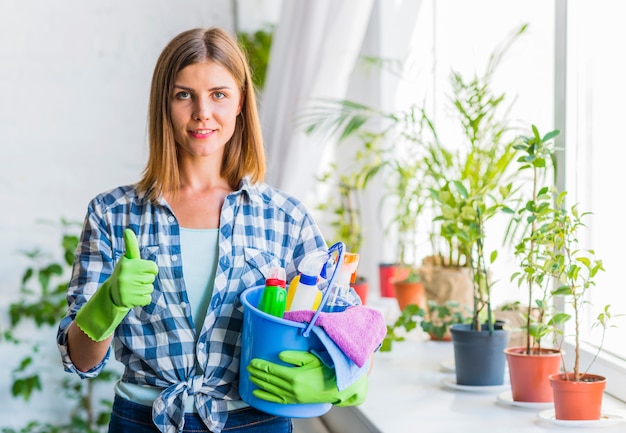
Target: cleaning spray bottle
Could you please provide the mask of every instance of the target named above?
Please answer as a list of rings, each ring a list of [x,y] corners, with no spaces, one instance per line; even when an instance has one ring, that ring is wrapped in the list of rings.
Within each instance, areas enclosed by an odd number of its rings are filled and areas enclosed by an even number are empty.
[[[340,265],[329,299],[325,308],[326,312],[340,311],[351,305],[358,305],[362,303],[355,291],[351,287],[351,283],[356,282],[356,271],[359,261],[359,254],[355,253],[345,252],[343,261]]]
[[[299,274],[292,280],[288,288],[286,311],[307,310],[316,310],[322,298],[322,293],[317,286],[317,281],[324,266],[329,258],[329,254],[324,251],[316,251],[305,256],[300,263],[298,267]]]
[[[257,306],[259,310],[277,317],[282,318],[286,308],[286,300],[287,296],[286,285],[286,276],[284,268],[275,268],[270,273],[269,277],[266,279],[266,283],[260,299]]]

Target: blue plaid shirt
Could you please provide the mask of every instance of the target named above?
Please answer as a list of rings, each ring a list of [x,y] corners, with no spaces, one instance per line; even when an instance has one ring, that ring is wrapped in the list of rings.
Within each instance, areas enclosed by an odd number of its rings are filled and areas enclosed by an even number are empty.
[[[77,370],[68,356],[67,331],[77,312],[104,281],[111,275],[116,264],[125,252],[123,230],[129,227],[136,233],[142,258],[155,261],[159,268],[150,305],[132,309],[114,332],[115,357],[125,366],[122,381],[159,387],[165,389],[153,404],[153,420],[161,432],[181,432],[184,424],[184,403],[191,396],[200,415],[211,431],[220,433],[228,416],[226,400],[240,400],[238,385],[243,307],[238,297],[244,289],[262,284],[273,268],[280,266],[286,269],[288,280],[296,274],[297,265],[308,252],[327,248],[319,229],[303,205],[294,198],[264,184],[250,184],[244,179],[240,188],[227,196],[222,208],[219,232],[219,258],[211,301],[198,340],[183,279],[179,227],[176,217],[166,202],[152,203],[133,186],[120,187],[97,196],[89,205],[67,294],[69,307],[67,316],[60,322],[57,339],[65,370],[85,378],[94,377],[102,370],[110,356],[111,348],[101,363],[85,374]],[[196,365],[202,373],[197,375]]]

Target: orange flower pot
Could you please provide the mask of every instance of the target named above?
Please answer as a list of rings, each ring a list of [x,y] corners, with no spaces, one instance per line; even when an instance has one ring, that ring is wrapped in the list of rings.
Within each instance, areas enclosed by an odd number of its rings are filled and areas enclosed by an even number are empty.
[[[420,282],[395,281],[393,285],[398,305],[401,311],[407,306],[411,304],[415,304],[423,308],[426,308],[426,299],[424,285]]]
[[[555,418],[559,420],[599,420],[601,416],[601,410],[603,393],[606,385],[606,377],[590,374],[583,375],[583,381],[576,382],[572,380],[566,380],[566,374],[562,373],[550,375],[549,379],[553,390],[553,394],[555,411]],[[568,373],[567,377],[572,378],[574,373]]]
[[[526,402],[553,402],[553,392],[549,378],[550,375],[559,373],[561,359],[559,350],[555,349],[541,349],[541,352],[528,354],[524,353],[527,347],[510,347],[504,350],[508,365],[513,401]]]

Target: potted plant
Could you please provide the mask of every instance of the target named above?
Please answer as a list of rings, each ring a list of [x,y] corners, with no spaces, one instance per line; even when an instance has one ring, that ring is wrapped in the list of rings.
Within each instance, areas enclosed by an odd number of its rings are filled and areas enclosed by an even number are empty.
[[[401,312],[393,324],[387,324],[387,331],[380,348],[380,352],[387,352],[392,350],[393,343],[403,341],[405,340],[405,335],[416,328],[420,317],[423,315],[423,310],[417,304],[408,304]],[[402,328],[402,333],[399,333]]]
[[[438,304],[432,300],[427,300],[427,310],[420,309],[417,314],[421,317],[420,326],[422,330],[428,334],[431,340],[440,341],[451,341],[450,327],[453,325],[468,323],[470,319],[471,311],[467,308],[455,301],[450,300],[443,304]]]
[[[422,308],[426,307],[426,298],[423,284],[421,280],[418,245],[418,239],[420,224],[426,203],[426,190],[423,183],[423,161],[418,152],[414,152],[409,156],[405,153],[403,158],[396,158],[389,162],[393,176],[389,190],[390,194],[385,197],[383,204],[388,200],[392,201],[393,216],[389,223],[387,230],[394,230],[397,237],[397,269],[391,280],[394,290],[394,294],[402,311],[408,304],[416,304]]]
[[[431,300],[427,302],[427,307],[423,308],[416,304],[409,304],[403,309],[393,324],[387,324],[387,332],[382,344],[380,351],[384,352],[391,351],[393,342],[405,341],[405,335],[417,328],[418,323],[423,332],[427,334],[431,340],[438,341],[450,341],[451,337],[449,332],[452,325],[466,323],[470,320],[470,311],[454,301],[448,301],[445,305],[440,305]]]
[[[325,183],[333,176],[339,176],[341,184],[347,185],[351,191],[362,191],[370,181],[376,177],[382,178],[385,191],[380,204],[381,208],[392,209],[390,219],[384,223],[386,236],[396,236],[396,258],[393,264],[380,264],[381,295],[385,297],[397,296],[392,284],[397,281],[403,293],[405,286],[413,286],[416,282],[421,287],[417,253],[416,234],[419,226],[418,219],[425,205],[425,189],[423,170],[423,151],[416,136],[418,124],[414,120],[416,106],[402,113],[387,113],[350,101],[324,101],[301,118],[306,125],[305,133],[310,134],[324,132],[330,136],[337,136],[340,143],[354,137],[360,144],[351,166],[342,168],[332,164],[329,171],[319,179]],[[417,299],[411,296],[407,302],[400,300],[400,309]],[[373,123],[376,118],[377,128],[368,128],[367,123]],[[334,207],[335,213],[346,213],[339,207]],[[333,209],[333,205],[323,204],[324,209]]]
[[[498,192],[501,186],[510,182],[509,176],[513,176],[512,163],[515,159],[517,138],[511,134],[508,119],[510,107],[505,107],[506,93],[496,93],[493,88],[493,78],[505,53],[526,30],[527,26],[523,24],[492,52],[484,72],[466,80],[459,72],[451,71],[450,82],[452,90],[450,102],[452,112],[457,115],[465,143],[455,148],[442,145],[436,132],[431,128],[432,133],[426,147],[426,176],[431,199],[430,208],[435,216],[430,236],[432,255],[423,259],[422,276],[427,296],[441,304],[450,298],[473,309],[474,295],[471,268],[471,253],[467,243],[462,243],[450,224],[443,226],[445,219],[441,216],[456,203],[447,202],[450,198],[452,181],[459,181],[471,196],[481,195],[488,196]],[[512,191],[507,200],[512,200]]]
[[[581,325],[586,308],[590,305],[587,299],[588,293],[595,285],[595,279],[598,273],[604,270],[601,260],[597,259],[594,250],[581,248],[578,244],[578,233],[584,226],[583,219],[589,213],[581,213],[575,204],[568,209],[565,205],[566,192],[561,192],[557,196],[548,229],[552,234],[553,249],[549,251],[547,263],[558,282],[558,287],[551,292],[552,296],[564,296],[573,313],[567,317],[573,319],[574,355],[572,365],[566,365],[563,357],[562,373],[552,374],[549,378],[554,394],[555,418],[561,420],[600,420],[603,390],[607,384],[604,376],[588,373],[593,362],[583,370],[580,365]],[[598,316],[594,326],[601,326],[605,333],[612,315],[607,304]],[[602,346],[600,345],[596,357]]]
[[[472,289],[472,280],[469,267],[470,263],[467,254],[457,242],[455,237],[448,233],[442,232],[440,222],[435,219],[429,237],[432,254],[423,259],[421,274],[428,299],[443,304],[450,300],[458,302],[464,306],[471,307],[473,303]],[[432,138],[427,145],[427,156],[425,160],[429,189],[430,208],[435,216],[443,214],[443,202],[439,198],[440,192],[445,191],[449,188],[449,179],[456,176],[461,170],[461,163],[458,155],[439,143],[437,135],[433,130]],[[469,154],[467,158],[474,158]]]
[[[556,129],[542,136],[535,125],[532,125],[532,135],[523,138],[521,143],[515,146],[522,153],[518,160],[520,164],[519,172],[530,172],[531,198],[523,204],[515,219],[524,225],[523,234],[515,249],[520,269],[511,276],[511,281],[517,281],[518,287],[525,287],[527,300],[526,309],[523,315],[525,323],[524,329],[525,345],[509,347],[505,350],[510,376],[512,400],[524,402],[553,402],[553,394],[548,377],[552,374],[558,373],[560,366],[560,352],[558,348],[546,347],[543,340],[547,337],[554,336],[557,329],[567,317],[564,313],[554,313],[551,298],[552,271],[553,263],[549,257],[553,247],[554,225],[550,224],[553,210],[553,198],[551,188],[543,185],[550,169],[553,153],[552,140],[560,133]]]
[[[426,226],[418,219],[431,211],[440,215],[442,203],[438,196],[448,190],[452,180],[460,180],[472,194],[480,190],[483,195],[499,189],[514,155],[513,142],[504,143],[509,127],[504,120],[499,118],[505,94],[495,94],[491,89],[491,79],[504,53],[516,38],[526,30],[525,24],[501,47],[492,54],[484,74],[467,81],[454,70],[451,75],[452,106],[459,115],[461,129],[468,140],[468,145],[461,148],[448,148],[439,141],[435,126],[423,108],[416,104],[399,112],[386,112],[351,101],[322,100],[319,105],[308,111],[302,118],[308,134],[321,131],[337,136],[342,141],[355,136],[362,145],[356,155],[363,155],[375,162],[375,176],[384,179],[387,193],[383,198],[383,206],[393,200],[393,215],[386,225],[386,235],[397,234],[398,255],[390,272],[381,272],[381,295],[390,295],[382,290],[391,271],[397,281],[400,274],[408,274],[414,280],[430,281],[429,274],[421,273],[423,262],[416,252],[416,231]],[[466,282],[459,301],[473,305],[469,255],[457,242],[456,238],[435,227],[431,239],[442,240],[441,244],[433,245],[433,259],[427,262],[439,267],[453,268],[456,279]],[[433,297],[442,292],[434,288]],[[447,299],[438,298],[437,302],[444,303]],[[435,225],[442,221],[434,218]]]
[[[454,181],[448,193],[440,195],[446,205],[443,215],[439,218],[443,221],[442,229],[456,237],[460,245],[470,253],[470,265],[473,287],[473,298],[472,319],[470,324],[452,325],[451,330],[455,359],[457,385],[474,386],[487,386],[502,385],[504,381],[504,370],[506,362],[503,351],[508,345],[509,331],[496,324],[492,309],[491,297],[492,283],[489,273],[489,267],[497,259],[497,251],[490,252],[488,260],[484,245],[485,237],[485,223],[504,208],[499,200],[494,201],[495,197],[478,194],[472,196],[460,181]],[[506,200],[511,190],[509,184],[501,189],[502,200]]]
[[[518,174],[512,166],[517,154],[518,137],[512,135],[507,119],[507,110],[502,114],[501,106],[505,98],[505,93],[495,93],[491,88],[492,76],[504,52],[525,29],[524,25],[503,47],[494,51],[489,60],[485,73],[466,81],[458,72],[452,74],[453,102],[468,145],[451,155],[442,154],[439,159],[454,170],[438,182],[438,187],[431,187],[431,193],[438,204],[439,213],[433,220],[439,224],[439,235],[447,244],[449,257],[463,258],[469,266],[472,284],[472,323],[452,326],[451,331],[455,357],[457,385],[482,386],[503,385],[506,360],[503,351],[507,346],[511,333],[495,320],[491,299],[492,283],[489,270],[498,256],[497,249],[489,253],[485,250],[486,226],[500,212],[513,213],[511,206],[517,201],[517,189],[514,181]]]
[[[360,206],[357,197],[367,186],[371,180],[377,177],[385,178],[379,174],[385,172],[393,155],[394,149],[385,138],[393,131],[393,116],[371,107],[353,101],[321,99],[317,104],[300,115],[299,121],[307,135],[321,135],[323,139],[332,139],[337,145],[335,150],[339,150],[339,145],[352,146],[354,150],[350,158],[340,158],[340,162],[329,165],[329,169],[318,178],[321,183],[332,188],[330,203],[325,200],[318,205],[318,209],[327,212],[336,218],[330,225],[335,228],[335,237],[345,236],[353,251],[359,251],[362,240],[362,229],[360,219]],[[391,265],[386,263],[379,266],[381,297],[393,297],[394,293],[391,284],[391,276],[396,274],[396,264]],[[380,128],[369,127],[381,118],[387,126]]]
[[[355,172],[343,173],[337,170],[335,164],[331,164],[328,170],[319,177],[318,181],[331,185],[332,193],[328,199],[319,203],[317,209],[332,215],[329,225],[333,230],[331,245],[340,241],[344,243],[347,253],[360,255],[363,239],[363,231],[358,193],[365,188],[367,181],[360,176],[363,172]],[[363,304],[366,304],[369,290],[369,285],[366,279],[357,273],[356,278],[351,285],[359,296]]]

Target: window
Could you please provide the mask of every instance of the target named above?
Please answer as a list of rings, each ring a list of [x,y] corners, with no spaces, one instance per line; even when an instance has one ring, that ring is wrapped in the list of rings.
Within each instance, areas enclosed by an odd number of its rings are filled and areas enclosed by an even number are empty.
[[[590,313],[585,328],[586,362],[590,361],[601,339],[601,330],[590,326],[604,304],[611,304],[612,314],[626,314],[626,293],[620,271],[624,267],[619,260],[626,255],[621,251],[626,245],[626,231],[619,225],[624,219],[620,176],[623,172],[626,159],[626,144],[621,130],[626,118],[626,83],[623,78],[623,43],[626,39],[626,30],[621,21],[626,14],[626,3],[619,0],[603,0],[592,2],[562,0],[505,2],[494,0],[467,1],[453,0],[446,2],[423,2],[415,27],[413,45],[414,58],[409,57],[409,65],[417,66],[413,87],[399,87],[394,103],[401,106],[416,95],[426,97],[437,118],[438,130],[451,139],[455,125],[446,126],[445,97],[451,67],[464,73],[480,72],[490,52],[511,31],[526,21],[530,28],[506,56],[497,75],[496,87],[516,99],[511,116],[526,131],[530,122],[537,124],[544,133],[554,127],[562,129],[561,138],[566,148],[561,185],[567,190],[569,203],[579,203],[581,210],[592,212],[583,241],[585,247],[593,248],[604,263],[606,271],[599,276],[591,301],[595,309]],[[593,371],[610,377],[606,390],[626,401],[626,317],[615,319],[616,328],[608,330],[602,355],[593,367]],[[500,302],[520,299],[520,291],[508,282],[515,265],[511,258],[500,257],[496,277],[499,281],[494,300]],[[396,23],[387,23],[387,31],[391,31]],[[573,348],[566,347],[567,356],[573,355]]]
[[[528,24],[527,30],[511,44],[499,64],[492,80],[493,89],[497,94],[505,93],[504,106],[512,108],[508,118],[511,125],[521,134],[529,133],[531,124],[536,124],[544,133],[554,127],[554,59],[555,9],[554,2],[542,0],[503,2],[499,0],[480,0],[469,2],[462,0],[439,2],[430,0],[422,3],[417,19],[413,24],[412,44],[405,60],[405,69],[402,81],[393,95],[394,101],[388,103],[401,108],[424,101],[425,107],[435,122],[439,136],[443,143],[451,148],[463,139],[459,122],[452,114],[449,98],[451,94],[450,75],[452,70],[459,72],[466,80],[484,74],[490,55],[524,25]],[[514,284],[509,282],[511,274],[517,270],[512,247],[503,249],[501,233],[505,232],[508,219],[504,217],[488,228],[487,250],[500,249],[497,266],[492,269],[497,284],[493,293],[494,304],[499,305],[519,300],[525,294]],[[430,254],[430,241],[426,232],[420,242],[420,250],[423,256]],[[397,20],[387,24],[386,31],[392,32],[398,25]],[[432,227],[427,223],[422,225],[426,231]],[[386,98],[393,97],[384,91]]]
[[[626,232],[620,225],[624,220],[621,210],[624,206],[620,187],[626,153],[623,127],[625,115],[626,85],[623,78],[623,43],[626,39],[626,32],[621,19],[626,12],[626,4],[618,0],[603,0],[591,2],[567,2],[567,33],[566,68],[567,80],[565,105],[566,121],[566,159],[565,188],[571,192],[570,203],[580,203],[581,210],[592,212],[585,238],[580,240],[588,247],[596,250],[597,256],[603,260],[606,272],[600,274],[590,300],[594,310],[587,318],[585,339],[592,353],[602,339],[599,327],[592,329],[591,324],[603,306],[610,303],[613,314],[626,314],[626,292],[621,273],[625,265],[619,262],[624,256],[623,249],[626,244]],[[617,328],[608,330],[604,345],[606,353],[602,363],[593,367],[594,371],[609,365],[623,366],[626,359],[626,346],[623,342],[626,335],[626,318],[618,318],[614,321]],[[621,374],[613,372],[611,378],[624,375],[622,370]],[[621,399],[626,399],[626,395],[619,395]]]

